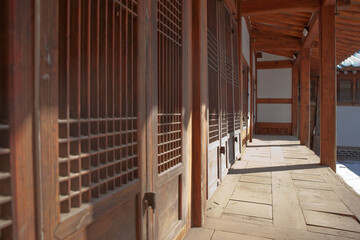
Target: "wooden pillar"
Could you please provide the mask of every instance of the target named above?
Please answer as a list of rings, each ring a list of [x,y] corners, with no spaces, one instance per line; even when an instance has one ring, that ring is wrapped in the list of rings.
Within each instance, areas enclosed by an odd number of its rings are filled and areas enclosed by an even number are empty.
[[[253,135],[254,131],[254,74],[253,76],[254,67],[255,67],[253,63],[254,59],[252,43],[252,33],[250,36],[250,137],[249,141],[252,142]]]
[[[207,7],[206,0],[200,0],[198,1],[192,1],[192,57],[193,65],[197,66],[192,68],[193,86],[192,131],[193,140],[192,141],[192,226],[201,227],[205,220],[206,200],[207,161],[208,147],[207,117],[208,101],[208,75],[207,71],[208,67],[207,56]]]
[[[35,203],[34,160],[34,132],[33,134],[34,95],[34,1],[26,0],[4,0],[0,9],[0,53],[1,57],[0,64],[0,152],[2,179],[0,186],[3,197],[1,203],[1,239],[36,239]]]
[[[335,20],[335,8],[336,0],[331,0],[329,1],[323,1],[320,11],[320,39],[321,73],[320,77],[321,97],[320,130],[320,152],[321,164],[330,166],[336,172],[336,51]]]
[[[244,98],[243,93],[244,95],[243,86],[243,80],[244,82],[243,75],[243,64],[242,43],[242,23],[241,10],[240,5],[241,7],[241,1],[237,0],[236,4],[236,8],[237,16],[236,15],[237,22],[238,42],[238,60],[239,68],[240,88],[239,86],[240,92],[240,127],[241,131],[240,136],[240,140],[241,152],[243,152],[244,148],[242,144],[243,128],[243,114]],[[246,136],[247,132],[246,134],[245,132],[245,138]]]
[[[299,81],[299,67],[297,66],[293,66],[292,71],[292,134],[293,136],[298,137],[298,113],[298,95],[299,91],[298,87]]]
[[[300,68],[301,74],[301,87],[300,92],[301,96],[300,111],[300,143],[308,147],[309,147],[310,141],[310,105],[310,50],[306,48],[302,50],[301,57],[301,70]]]

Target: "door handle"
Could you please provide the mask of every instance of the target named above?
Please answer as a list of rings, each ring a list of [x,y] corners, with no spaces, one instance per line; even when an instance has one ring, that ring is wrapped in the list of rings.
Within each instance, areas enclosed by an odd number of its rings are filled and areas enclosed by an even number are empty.
[[[225,147],[221,146],[220,149],[220,153],[225,155],[226,151],[225,153]]]

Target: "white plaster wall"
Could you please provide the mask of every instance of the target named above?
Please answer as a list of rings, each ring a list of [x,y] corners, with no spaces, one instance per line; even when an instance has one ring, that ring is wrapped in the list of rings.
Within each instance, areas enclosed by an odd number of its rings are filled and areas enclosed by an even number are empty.
[[[249,66],[250,66],[250,37],[246,22],[244,17],[242,17],[242,51],[245,58]]]
[[[275,55],[263,52],[262,53],[262,58],[258,58],[258,62],[267,61],[275,61],[288,60],[292,60],[291,58],[283,57],[284,56]]]
[[[291,123],[291,111],[292,105],[290,104],[258,104],[258,111],[257,122],[272,123]]]
[[[339,146],[356,147],[360,147],[360,107],[352,106],[338,106],[337,109],[337,145]]]
[[[287,69],[266,69],[258,70],[258,85],[257,94],[258,98],[292,98],[292,69],[291,68]]]

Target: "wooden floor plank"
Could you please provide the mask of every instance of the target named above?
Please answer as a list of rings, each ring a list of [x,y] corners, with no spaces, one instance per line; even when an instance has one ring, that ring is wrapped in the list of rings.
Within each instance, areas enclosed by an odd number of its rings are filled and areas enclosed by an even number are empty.
[[[214,236],[213,234],[212,240],[249,240],[270,240],[270,238],[266,238],[258,237],[242,234],[238,234],[229,232],[219,231],[215,231]]]
[[[327,235],[300,230],[284,228],[268,226],[260,226],[256,224],[245,223],[241,222],[237,222],[212,218],[208,218],[204,225],[204,228],[213,229],[222,231],[235,233],[266,238],[281,240],[336,240],[340,239],[336,236]],[[341,238],[344,240],[350,238]]]
[[[284,240],[293,239],[360,239],[360,223],[355,219],[360,219],[360,197],[351,191],[347,187],[328,167],[319,165],[319,159],[314,153],[304,146],[299,145],[299,141],[293,137],[289,136],[256,136],[242,155],[242,160],[235,163],[213,197],[207,202],[206,220],[203,229],[209,229],[209,231],[198,230],[192,239],[209,239],[210,234],[213,239],[250,239],[250,237]]]
[[[321,176],[317,175],[318,176],[314,175],[304,174],[292,173],[291,176],[293,180],[299,180],[315,182],[325,182],[325,181]]]
[[[330,186],[325,183],[321,183],[321,182],[315,184],[311,182],[307,181],[295,180],[293,180],[293,184],[296,185],[294,186],[300,189],[312,189],[325,190],[332,191],[332,188]]]
[[[353,232],[341,230],[329,228],[314,226],[308,226],[308,230],[311,232],[322,233],[341,237],[345,237],[355,239],[360,239],[360,233]]]
[[[261,177],[253,176],[244,175],[240,177],[240,181],[242,182],[246,182],[262,184],[266,184],[270,185],[271,183],[271,178],[263,177]]]
[[[237,201],[230,200],[224,211],[224,213],[236,214],[241,215],[257,217],[259,218],[272,219],[272,206],[270,205],[260,204],[247,202]]]
[[[326,227],[335,229],[351,231],[360,233],[360,224],[354,219],[352,217],[320,212],[307,210],[303,210],[307,225]]]
[[[272,192],[272,188],[271,185],[266,184],[262,184],[246,182],[238,182],[236,186],[235,192],[236,191],[240,191],[244,189],[244,190],[248,190],[262,192],[271,194],[270,193]]]
[[[240,190],[236,189],[231,197],[231,200],[243,201],[250,202],[266,204],[272,204],[272,197],[271,193],[262,192],[258,191],[255,191],[247,189]]]
[[[191,228],[187,234],[186,235],[184,239],[185,240],[211,240],[214,233],[214,230],[210,229],[202,228]]]

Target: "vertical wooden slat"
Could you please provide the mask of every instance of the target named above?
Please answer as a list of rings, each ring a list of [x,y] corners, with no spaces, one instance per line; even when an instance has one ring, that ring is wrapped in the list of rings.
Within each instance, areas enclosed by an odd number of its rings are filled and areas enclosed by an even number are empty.
[[[321,121],[320,126],[320,140],[320,152],[321,164],[328,165],[334,171],[336,171],[336,51],[335,20],[335,7],[336,1],[332,0],[327,2],[327,4],[323,3],[320,9],[320,45],[321,67],[320,83],[321,91],[321,110],[320,117]]]
[[[254,61],[253,42],[253,37],[254,36],[250,35],[250,136],[249,141],[252,142],[254,131],[254,73],[253,75],[254,67]]]
[[[34,107],[34,19],[35,7],[33,1],[14,1],[6,0],[2,2],[0,10],[0,52],[1,56],[0,65],[0,184],[0,239],[35,239],[35,229],[36,223],[33,216],[35,215],[34,170],[33,161],[34,151],[33,130],[32,132]]]
[[[298,115],[298,96],[299,88],[298,90],[299,78],[299,67],[295,66],[293,66],[292,71],[292,134],[293,136],[298,137],[298,121],[297,123]]]
[[[308,49],[303,49],[301,53],[301,77],[300,82],[301,80],[301,90],[300,95],[301,93],[300,114],[300,140],[301,144],[306,145],[304,146],[310,147],[310,91],[310,50]]]
[[[59,212],[60,212],[58,178],[58,161],[59,151],[57,139],[59,135],[58,126],[58,81],[59,77],[58,72],[58,67],[59,11],[59,3],[54,1],[39,0],[37,3],[36,15],[38,16],[35,29],[36,29],[35,62],[36,62],[35,71],[35,132],[37,136],[34,138],[36,143],[36,155],[38,171],[37,178],[39,206],[38,239],[52,239],[54,235],[55,229],[60,219]]]

